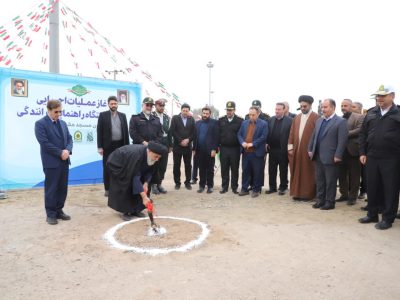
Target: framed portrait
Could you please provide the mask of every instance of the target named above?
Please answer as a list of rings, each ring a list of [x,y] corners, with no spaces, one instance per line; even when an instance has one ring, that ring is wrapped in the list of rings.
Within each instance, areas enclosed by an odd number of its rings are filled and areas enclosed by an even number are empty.
[[[129,91],[127,90],[117,90],[117,95],[118,103],[121,105],[129,105]]]
[[[11,96],[18,97],[27,97],[28,95],[28,80],[24,79],[12,78],[11,81]]]

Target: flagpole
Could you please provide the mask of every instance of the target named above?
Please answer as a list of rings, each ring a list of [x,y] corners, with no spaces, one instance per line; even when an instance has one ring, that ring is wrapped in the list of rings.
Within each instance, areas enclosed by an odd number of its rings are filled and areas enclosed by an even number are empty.
[[[49,20],[49,29],[51,34],[49,36],[49,72],[54,73],[60,73],[59,58],[59,2],[55,0],[49,0],[50,6],[53,6],[53,12],[50,13]]]

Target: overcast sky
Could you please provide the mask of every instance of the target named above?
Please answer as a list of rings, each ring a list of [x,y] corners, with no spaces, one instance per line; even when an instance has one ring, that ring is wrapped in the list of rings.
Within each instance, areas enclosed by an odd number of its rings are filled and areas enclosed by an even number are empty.
[[[233,0],[229,1],[205,0],[200,1],[180,0],[109,0],[64,0],[64,3],[93,25],[101,34],[109,38],[114,45],[124,48],[126,53],[137,62],[156,79],[164,83],[168,90],[177,94],[183,102],[187,102],[194,107],[201,107],[208,102],[208,76],[207,61],[213,61],[212,77],[213,103],[221,110],[227,100],[236,101],[240,115],[246,113],[252,100],[257,99],[262,101],[264,111],[273,114],[274,103],[278,101],[290,101],[293,112],[297,106],[297,97],[302,94],[312,95],[315,100],[331,97],[336,100],[339,106],[342,99],[347,98],[363,102],[368,108],[374,104],[369,95],[385,82],[400,88],[398,77],[399,70],[400,42],[398,14],[400,3],[394,0],[364,1],[283,0],[277,1],[255,0],[241,1]],[[26,9],[39,1],[24,0],[13,6],[11,1],[0,10],[1,25]]]

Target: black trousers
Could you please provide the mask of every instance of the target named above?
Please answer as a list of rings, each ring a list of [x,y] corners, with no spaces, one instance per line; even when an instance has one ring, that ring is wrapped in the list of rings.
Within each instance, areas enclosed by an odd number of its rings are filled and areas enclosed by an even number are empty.
[[[186,148],[188,149],[178,149],[174,149],[173,152],[173,170],[174,180],[175,184],[180,185],[181,183],[181,178],[180,180],[181,174],[181,161],[183,157],[183,159],[185,167],[185,180],[184,184],[190,184],[191,176],[191,169],[192,149],[188,147]]]
[[[360,193],[367,193],[367,178],[366,169],[365,165],[361,165],[361,178],[360,189]]]
[[[198,150],[197,149],[196,154],[197,156],[198,154],[199,170],[199,176],[200,178],[199,183],[199,187],[203,187],[203,188],[207,185],[208,188],[213,188],[214,186],[214,175],[215,157],[211,157],[210,154],[212,154],[204,151]]]
[[[157,184],[161,184],[161,183],[164,179],[165,174],[167,169],[168,161],[168,152],[166,155],[162,155],[158,162],[158,180]]]
[[[399,198],[400,174],[400,158],[394,158],[378,159],[373,157],[367,156],[367,161],[366,165],[367,175],[368,189],[367,193],[368,197],[368,216],[373,217],[378,215],[379,208],[383,208],[382,219],[390,223],[394,222],[397,213]]]
[[[110,177],[108,169],[106,166],[107,161],[110,154],[114,151],[120,147],[124,145],[122,140],[118,141],[112,141],[110,147],[106,149],[103,149],[103,177],[104,187],[107,192],[109,189],[110,181]]]
[[[45,179],[44,183],[45,199],[45,206],[47,217],[54,218],[60,213],[64,206],[67,195],[68,187],[69,165],[68,161],[62,161],[58,168],[44,168]]]
[[[220,163],[221,169],[222,185],[222,189],[228,190],[230,178],[231,180],[231,188],[237,191],[238,185],[239,172],[240,156],[240,148],[238,145],[237,147],[221,146],[220,151]],[[231,172],[231,178],[229,177]]]
[[[279,166],[279,172],[280,180],[279,191],[285,191],[288,187],[288,162],[289,164],[287,152],[279,149],[270,149],[269,154],[269,164],[268,168],[269,176],[269,190],[277,190],[277,171]]]
[[[341,195],[350,199],[357,199],[360,184],[361,170],[361,164],[358,156],[354,157],[349,155],[346,151],[343,157],[343,161],[339,165],[339,188]]]

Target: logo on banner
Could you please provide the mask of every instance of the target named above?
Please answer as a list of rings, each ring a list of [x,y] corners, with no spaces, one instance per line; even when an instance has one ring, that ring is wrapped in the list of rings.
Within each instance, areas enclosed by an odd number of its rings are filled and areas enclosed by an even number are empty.
[[[72,87],[72,88],[67,91],[71,92],[77,96],[80,97],[89,93],[91,92],[83,86],[79,84]]]
[[[82,133],[79,131],[75,131],[74,134],[74,141],[77,142],[82,142]]]

